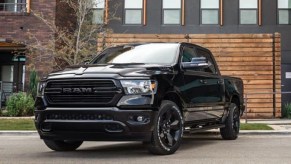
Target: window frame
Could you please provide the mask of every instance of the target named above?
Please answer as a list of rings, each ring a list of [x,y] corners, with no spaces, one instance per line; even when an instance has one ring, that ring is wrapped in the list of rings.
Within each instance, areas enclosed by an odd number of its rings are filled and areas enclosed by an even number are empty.
[[[196,52],[198,56],[206,57],[205,58],[209,61],[207,62],[211,62],[214,70],[212,72],[204,71],[204,73],[213,74],[211,75],[216,75],[220,74],[218,72],[218,68],[215,66],[217,65],[216,61],[215,61],[212,53],[208,50],[198,47],[196,47]],[[200,51],[208,55],[208,57],[203,55],[199,55],[199,51]],[[210,67],[209,69],[211,70]]]
[[[212,63],[214,70],[211,72],[198,70],[192,69],[187,69],[190,71],[200,72],[200,73],[212,75],[216,75],[216,76],[220,74],[219,70],[218,70],[216,61],[215,61],[212,53],[207,49],[205,49],[201,47],[193,45],[185,44],[181,46],[181,49],[180,62],[179,61],[182,70],[184,70],[184,68],[182,68],[183,59],[184,55],[185,48],[188,48],[193,49],[194,52],[197,57],[206,57],[207,60]],[[201,51],[207,54],[209,56],[207,57],[203,55],[199,55],[199,51]]]
[[[0,6],[4,7],[0,10],[0,14],[1,12],[10,13],[30,13],[30,0],[20,0],[25,2],[18,2],[18,0],[14,0],[14,3],[5,2],[6,1],[4,0],[5,1],[2,3],[0,3],[0,4],[4,4],[2,5],[0,5]],[[14,5],[12,6],[13,10],[7,10],[7,7],[5,7],[5,4]]]
[[[182,5],[182,0],[180,0],[180,8],[164,8],[163,5],[164,7],[163,3],[164,5],[164,0],[162,0],[162,5],[161,3],[162,9],[162,25],[171,25],[169,26],[174,25],[174,26],[181,25],[182,23],[182,7],[183,3]],[[178,9],[179,13],[178,11],[179,15],[179,23],[175,24],[165,24],[165,10],[172,11],[170,10],[175,11],[177,11]]]
[[[280,18],[279,10],[280,11],[289,11],[291,14],[291,7],[289,8],[279,8],[279,0],[277,0],[277,7],[276,5],[277,9],[277,25],[291,25],[291,20],[290,16],[289,19],[290,21],[286,24],[280,24],[279,20]]]
[[[239,25],[258,25],[259,21],[259,2],[260,1],[256,0],[257,4],[257,7],[255,8],[241,8],[240,3],[241,0],[239,0]],[[255,10],[256,12],[256,23],[252,24],[246,23],[242,24],[241,19],[241,11],[253,11]]]
[[[144,11],[145,7],[144,0],[140,0],[142,1],[142,7],[140,8],[126,8],[125,6],[126,2],[125,1],[127,0],[124,0],[123,9],[123,13],[124,11],[123,16],[123,24],[126,25],[136,25],[140,26],[143,25],[144,19]],[[140,10],[141,14],[140,23],[126,23],[126,11],[128,10]]]
[[[218,8],[202,8],[202,4],[201,2],[202,0],[199,1],[200,15],[200,25],[220,25],[221,22],[220,9],[221,11],[220,6],[221,8],[220,4],[220,0],[217,0],[219,5]],[[210,11],[217,11],[218,15],[217,13],[217,23],[203,24],[203,20],[202,22],[203,18],[203,10]]]
[[[92,21],[91,19],[92,24],[99,25],[105,24],[105,12],[106,4],[106,0],[103,0],[104,2],[103,1],[104,5],[102,8],[99,8],[97,7],[98,5],[96,7],[94,6],[91,8],[92,12]],[[96,11],[102,11],[103,13],[102,22],[98,23],[100,22],[94,23],[93,22],[93,12]]]

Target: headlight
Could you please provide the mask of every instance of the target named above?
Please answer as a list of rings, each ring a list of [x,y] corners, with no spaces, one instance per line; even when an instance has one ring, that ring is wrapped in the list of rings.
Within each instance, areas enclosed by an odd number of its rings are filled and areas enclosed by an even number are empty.
[[[123,87],[126,94],[139,94],[146,95],[155,94],[157,89],[157,83],[156,81],[148,80],[121,80],[121,83]]]
[[[44,82],[40,82],[38,83],[37,92],[37,96],[43,96],[44,94],[44,90],[46,83]]]

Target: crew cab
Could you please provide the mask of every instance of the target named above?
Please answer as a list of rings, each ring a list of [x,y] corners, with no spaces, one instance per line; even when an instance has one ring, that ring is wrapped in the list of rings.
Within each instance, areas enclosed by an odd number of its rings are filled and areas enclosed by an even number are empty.
[[[137,43],[111,47],[104,50],[89,63],[85,65],[72,66],[58,72],[51,73],[39,83],[35,108],[35,124],[41,138],[50,149],[57,151],[69,151],[77,149],[84,141],[141,141],[147,146],[149,151],[154,154],[166,155],[174,153],[180,146],[184,133],[219,128],[222,138],[228,140],[233,140],[238,137],[240,125],[240,117],[244,112],[243,89],[243,83],[241,79],[227,76],[221,76],[217,65],[212,54],[208,49],[189,43]]]

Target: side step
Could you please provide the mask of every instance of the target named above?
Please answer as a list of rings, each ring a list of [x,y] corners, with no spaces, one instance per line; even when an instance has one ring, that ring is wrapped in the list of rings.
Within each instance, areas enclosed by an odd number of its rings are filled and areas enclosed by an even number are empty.
[[[193,128],[188,127],[188,129],[186,126],[185,131],[188,132],[192,133],[199,132],[207,130],[220,128],[224,128],[226,126],[223,124],[217,124],[215,125],[201,126],[198,125],[197,127]]]

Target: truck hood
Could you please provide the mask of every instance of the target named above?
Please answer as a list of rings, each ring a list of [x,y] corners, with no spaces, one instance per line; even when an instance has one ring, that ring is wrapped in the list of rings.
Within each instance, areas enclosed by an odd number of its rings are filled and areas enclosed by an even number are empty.
[[[112,76],[114,75],[118,75],[124,77],[148,77],[159,74],[172,74],[173,72],[173,66],[158,65],[136,64],[116,64],[114,65],[85,65],[73,66],[66,68],[63,70],[49,74],[47,78],[52,78],[61,76],[64,77],[74,77],[84,75],[89,75],[91,74],[92,76],[97,75],[107,75],[106,77],[111,74]]]

